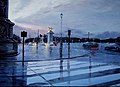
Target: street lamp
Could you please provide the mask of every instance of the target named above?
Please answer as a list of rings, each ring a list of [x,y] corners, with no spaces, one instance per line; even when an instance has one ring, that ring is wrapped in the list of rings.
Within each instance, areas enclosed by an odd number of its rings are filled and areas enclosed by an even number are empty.
[[[62,38],[62,22],[63,14],[62,13],[60,14],[61,20],[61,40]]]
[[[60,14],[61,20],[61,32],[60,45],[60,73],[61,71],[60,75],[61,74],[60,76],[62,79],[63,75],[63,66],[62,53],[62,47],[63,49],[62,44],[63,46],[62,41],[62,22],[63,14],[62,13]]]
[[[62,57],[62,22],[63,14],[62,13],[60,14],[61,20],[61,32],[60,45],[60,60]]]

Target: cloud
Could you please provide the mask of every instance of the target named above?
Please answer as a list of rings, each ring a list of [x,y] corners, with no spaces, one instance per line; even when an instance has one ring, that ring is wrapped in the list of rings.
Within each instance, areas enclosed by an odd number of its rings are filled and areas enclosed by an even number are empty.
[[[60,32],[60,15],[61,11],[64,15],[63,16],[63,28],[65,31],[69,27],[73,29],[77,29],[91,32],[96,33],[96,32],[113,31],[119,31],[120,33],[119,26],[120,28],[119,22],[120,24],[120,10],[119,12],[120,4],[120,0],[11,0],[11,13],[10,17],[14,22],[19,23],[24,23],[30,25],[36,25],[42,27],[47,27],[51,26],[52,27],[58,32]]]

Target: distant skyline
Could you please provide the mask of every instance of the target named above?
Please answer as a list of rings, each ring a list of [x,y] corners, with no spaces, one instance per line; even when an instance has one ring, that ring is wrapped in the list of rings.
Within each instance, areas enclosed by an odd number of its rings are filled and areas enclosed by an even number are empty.
[[[48,29],[48,27],[53,27],[53,28],[57,33],[60,32],[60,14],[63,13],[63,31],[65,31],[69,29],[74,29],[82,31],[95,33],[99,33],[107,31],[115,31],[120,32],[120,0],[8,0],[10,1],[9,18],[17,25],[37,30],[40,29],[41,33],[43,29],[45,31],[49,30]]]

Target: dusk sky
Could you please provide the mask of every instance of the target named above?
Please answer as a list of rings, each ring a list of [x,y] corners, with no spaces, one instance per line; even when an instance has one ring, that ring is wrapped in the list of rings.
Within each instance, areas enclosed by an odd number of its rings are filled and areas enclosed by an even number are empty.
[[[9,16],[10,20],[11,20],[16,23],[16,25],[27,27],[29,28],[39,30],[37,29],[44,30],[48,31],[48,27],[54,27],[52,28],[56,31],[54,32],[60,32],[60,14],[63,13],[63,30],[74,29],[83,31],[87,32],[98,33],[108,31],[115,31],[120,32],[120,0],[8,0],[10,1],[10,5]]]

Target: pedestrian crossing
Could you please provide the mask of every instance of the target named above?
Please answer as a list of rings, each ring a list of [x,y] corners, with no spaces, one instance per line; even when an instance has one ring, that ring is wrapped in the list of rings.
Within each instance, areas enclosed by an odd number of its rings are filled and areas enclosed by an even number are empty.
[[[1,62],[0,65],[0,86],[13,86],[11,85],[18,86],[109,86],[107,85],[116,86],[120,86],[120,68],[119,64],[117,65],[107,63],[93,62],[92,60],[90,61],[82,61],[75,59],[66,59],[64,60],[50,60],[29,62],[25,62],[25,64],[23,67],[21,62],[10,62],[12,63],[6,62]]]
[[[27,69],[27,85],[30,86],[34,85],[35,86],[98,86],[115,85],[119,85],[120,81],[120,66],[104,63],[100,63],[88,61],[81,61],[73,59],[69,59],[71,60],[58,60],[35,62],[28,62]]]

